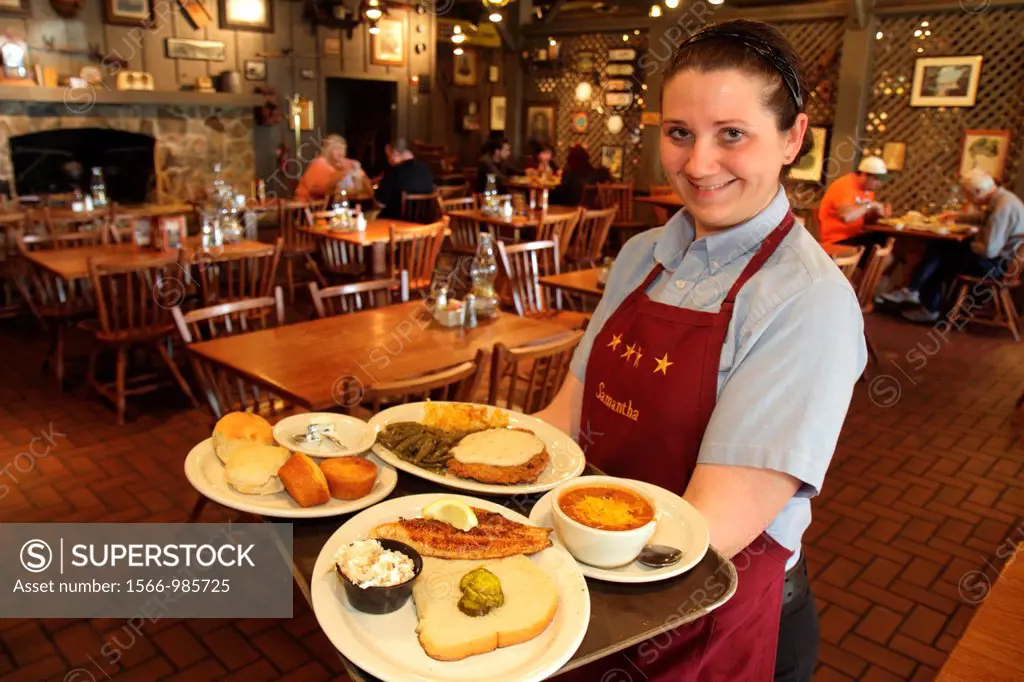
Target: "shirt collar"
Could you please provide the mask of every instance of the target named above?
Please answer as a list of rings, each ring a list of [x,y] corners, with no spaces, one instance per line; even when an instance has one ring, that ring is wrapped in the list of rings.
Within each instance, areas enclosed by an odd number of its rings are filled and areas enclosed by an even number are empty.
[[[725,230],[694,241],[695,231],[693,218],[684,208],[669,220],[654,248],[654,258],[669,270],[676,270],[687,252],[692,246],[704,258],[711,274],[715,274],[723,267],[757,247],[770,232],[782,222],[789,210],[790,203],[781,184],[776,195],[765,209],[749,220]]]

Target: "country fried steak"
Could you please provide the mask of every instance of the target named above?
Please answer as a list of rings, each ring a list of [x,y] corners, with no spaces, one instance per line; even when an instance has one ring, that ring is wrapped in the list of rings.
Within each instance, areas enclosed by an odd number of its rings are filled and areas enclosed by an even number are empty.
[[[486,464],[470,463],[463,463],[454,458],[450,459],[447,466],[447,471],[451,474],[459,477],[472,479],[480,482],[494,484],[511,484],[534,483],[550,463],[550,457],[545,450],[533,457],[524,464],[516,466],[495,466]]]

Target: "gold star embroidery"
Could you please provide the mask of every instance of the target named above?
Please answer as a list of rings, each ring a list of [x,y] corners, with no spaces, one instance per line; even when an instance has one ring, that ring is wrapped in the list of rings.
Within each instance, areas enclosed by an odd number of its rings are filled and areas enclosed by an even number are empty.
[[[607,344],[607,346],[613,349],[616,350],[621,341],[621,335],[613,335],[612,341]]]
[[[675,363],[670,361],[669,362],[667,352],[664,357],[656,360],[657,366],[654,371],[654,373],[660,372],[667,376],[667,368]]]
[[[636,344],[627,346],[626,352],[621,357],[627,359],[627,363],[631,357],[635,352]]]
[[[634,368],[638,367],[642,354],[638,348],[636,355],[636,357],[634,361]]]

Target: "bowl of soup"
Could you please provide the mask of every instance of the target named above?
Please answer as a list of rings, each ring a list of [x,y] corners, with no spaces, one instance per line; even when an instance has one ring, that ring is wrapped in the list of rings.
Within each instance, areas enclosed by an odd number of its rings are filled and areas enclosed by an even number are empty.
[[[555,528],[566,549],[579,561],[600,568],[614,568],[628,564],[635,560],[656,529],[657,519],[657,508],[652,498],[638,482],[608,476],[584,476],[563,484],[553,491],[552,516]]]

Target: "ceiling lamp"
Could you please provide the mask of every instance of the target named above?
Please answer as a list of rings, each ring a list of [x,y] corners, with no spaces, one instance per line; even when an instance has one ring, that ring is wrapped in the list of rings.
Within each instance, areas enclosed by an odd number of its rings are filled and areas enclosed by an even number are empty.
[[[376,22],[374,22],[369,26],[368,32],[372,35],[380,35],[380,29]]]
[[[664,0],[664,3],[667,9],[677,9],[680,3],[679,0]]]
[[[379,5],[379,0],[368,0],[367,4],[367,8],[365,11],[365,15],[368,20],[372,22],[376,22],[382,17],[383,13]]]
[[[458,46],[454,48],[453,53],[454,55],[458,56],[463,54],[464,52],[463,48],[459,46]]]
[[[489,20],[493,23],[499,23],[502,21],[503,17],[501,13],[497,11],[493,11],[489,16]]]
[[[509,4],[511,0],[481,0],[484,7],[488,10],[492,11],[503,8]]]
[[[453,30],[453,34],[450,40],[457,45],[458,45],[464,42],[467,36],[463,33],[460,25],[456,24]]]
[[[582,81],[577,86],[575,90],[575,96],[578,101],[583,102],[590,101],[592,94],[592,85],[586,81]]]
[[[655,4],[650,7],[649,16],[653,18],[658,18],[662,16],[662,10],[659,4]]]

